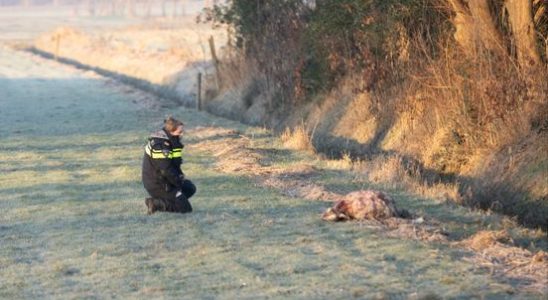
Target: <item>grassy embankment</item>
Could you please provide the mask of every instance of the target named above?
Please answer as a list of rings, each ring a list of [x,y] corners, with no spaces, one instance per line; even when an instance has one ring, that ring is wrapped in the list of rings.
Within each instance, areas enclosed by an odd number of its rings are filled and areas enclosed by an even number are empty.
[[[226,87],[210,106],[213,111],[249,122],[264,123],[278,129],[303,127],[318,150],[339,157],[348,152],[353,160],[378,161],[377,166],[387,163],[400,169],[397,173],[412,173],[416,183],[406,187],[416,191],[445,192],[430,188],[443,183],[453,185],[457,193],[448,193],[452,201],[470,206],[504,213],[516,217],[523,225],[548,230],[547,136],[548,86],[541,78],[547,78],[546,38],[548,31],[547,4],[541,1],[505,1],[484,1],[465,3],[453,0],[373,1],[337,0],[323,1],[311,8],[299,1],[264,1],[259,5],[252,1],[236,0],[206,14],[216,22],[230,24],[239,48],[233,49],[232,56],[223,62],[222,77]],[[378,179],[390,182],[393,176]]]
[[[98,297],[270,297],[418,297],[432,294],[448,297],[479,297],[542,296],[521,288],[521,283],[509,278],[493,278],[489,271],[463,259],[467,254],[447,246],[385,237],[374,229],[354,223],[332,224],[321,221],[318,214],[329,204],[281,196],[277,191],[256,186],[250,178],[215,171],[215,157],[192,148],[193,144],[217,137],[192,134],[202,126],[232,128],[253,139],[255,147],[271,149],[281,146],[263,129],[250,127],[181,108],[144,108],[138,104],[150,103],[150,96],[120,86],[89,73],[84,73],[30,56],[2,50],[0,83],[2,92],[0,128],[1,149],[0,206],[3,212],[0,218],[0,268],[2,276],[0,294],[1,298]],[[166,214],[145,215],[144,194],[140,181],[140,164],[143,144],[148,131],[159,127],[158,121],[169,112],[185,120],[188,125],[185,171],[198,185],[199,192],[192,200],[196,211],[188,215]],[[401,206],[446,220],[449,231],[497,225],[490,216],[392,191]],[[325,184],[336,190],[364,188],[370,185],[350,181],[352,174],[333,169],[323,180]],[[289,152],[284,155],[274,162],[279,165],[316,161],[312,156]]]
[[[313,24],[318,32],[278,24],[280,32],[292,33],[285,42],[283,34],[272,31],[268,37],[287,47],[277,52],[271,49],[260,52],[263,60],[245,59],[233,52],[222,58],[222,89],[218,92],[214,77],[206,76],[206,98],[220,94],[204,106],[213,113],[254,124],[264,124],[282,131],[286,126],[304,132],[305,144],[311,139],[315,149],[336,157],[345,156],[354,160],[347,166],[361,176],[405,188],[415,193],[445,198],[458,203],[515,216],[523,225],[546,230],[546,195],[547,187],[545,111],[547,90],[538,79],[547,73],[541,68],[529,73],[518,68],[509,57],[500,58],[496,65],[488,55],[465,60],[450,36],[451,30],[442,26],[429,41],[421,40],[419,33],[402,31],[402,25],[413,20],[405,17],[411,12],[396,11],[391,18],[379,20],[381,12],[374,9],[346,13],[357,22],[349,30],[346,23],[324,24],[330,12],[320,12]],[[59,51],[60,55],[84,64],[127,76],[139,85],[148,87],[187,105],[192,105],[195,93],[196,72],[213,73],[212,66],[206,61],[209,56],[206,37],[215,33],[217,43],[223,40],[218,32],[187,22],[185,29],[173,29],[165,24],[148,30],[143,27],[129,28],[98,34],[89,34],[68,30],[61,32],[63,44]],[[330,74],[320,63],[322,57],[307,57],[298,36],[319,35],[314,45],[326,54],[337,78],[334,85],[322,88],[311,97],[303,97]],[[350,31],[358,38],[370,37],[370,41],[387,40],[385,44],[360,43],[360,51],[348,53],[336,46],[351,42],[336,33]],[[442,11],[426,6],[412,9],[427,14],[428,26],[433,26],[448,16]],[[36,48],[55,54],[56,46],[48,34],[36,41]],[[283,78],[296,86],[274,89],[277,78]],[[278,103],[282,93],[298,93],[296,99]],[[371,67],[359,70],[349,67],[357,63]],[[375,57],[374,53],[386,53],[389,59]],[[330,24],[335,32],[322,33]],[[384,170],[372,175],[371,167]],[[363,27],[356,25],[369,20]],[[445,48],[435,43],[445,42]],[[272,75],[264,70],[274,70]]]

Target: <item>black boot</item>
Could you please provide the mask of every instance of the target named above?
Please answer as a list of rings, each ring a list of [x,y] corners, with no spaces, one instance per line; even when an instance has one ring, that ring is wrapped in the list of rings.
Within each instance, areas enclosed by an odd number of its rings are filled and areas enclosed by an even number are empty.
[[[158,211],[167,211],[168,209],[166,204],[164,200],[156,198],[146,198],[145,203],[147,207],[147,214],[151,215],[152,214]]]
[[[145,203],[147,207],[147,214],[149,215],[153,214],[156,210],[154,206],[154,203],[153,198],[146,198],[145,201]]]
[[[179,213],[187,213],[192,212],[192,207],[187,197],[183,194],[169,202],[169,211]]]

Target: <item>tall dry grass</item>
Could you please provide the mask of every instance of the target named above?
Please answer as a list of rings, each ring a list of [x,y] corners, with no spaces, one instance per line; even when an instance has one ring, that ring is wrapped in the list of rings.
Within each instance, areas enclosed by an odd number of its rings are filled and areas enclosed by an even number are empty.
[[[289,110],[280,107],[262,116],[272,127],[285,128],[282,138],[292,144],[299,144],[297,148],[331,152],[335,149],[350,153],[355,157],[366,154],[387,155],[382,168],[378,165],[373,168],[385,170],[392,165],[394,170],[411,166],[420,166],[421,172],[406,171],[406,176],[417,177],[412,184],[405,184],[406,188],[425,194],[446,194],[457,202],[518,216],[521,222],[530,226],[546,228],[546,220],[541,216],[546,210],[546,182],[541,179],[548,176],[546,168],[533,168],[536,164],[545,165],[546,155],[538,151],[546,137],[548,106],[547,102],[548,86],[541,78],[547,77],[546,67],[520,68],[512,56],[501,57],[479,48],[474,57],[463,57],[459,49],[448,37],[438,47],[438,54],[432,55],[426,42],[418,38],[410,40],[408,36],[401,35],[401,40],[394,45],[405,45],[406,55],[393,65],[384,67],[384,76],[376,82],[373,88],[364,85],[363,79],[371,78],[371,73],[379,70],[366,70],[346,75],[333,90],[316,96],[312,102],[299,105]],[[254,93],[249,92],[242,98],[246,104],[244,110],[274,95],[258,85]],[[309,146],[309,139],[304,128],[315,128],[314,146]],[[234,74],[238,70],[249,70],[242,67],[230,68],[230,78],[245,78]],[[380,176],[398,181],[400,171],[390,171],[391,175]],[[424,180],[430,180],[431,174],[438,174],[434,183],[423,184]],[[240,64],[246,65],[247,60],[240,60]],[[451,179],[448,183],[441,178]],[[369,175],[373,180],[378,176]],[[539,154],[535,160],[533,153]]]
[[[311,153],[315,153],[316,150],[312,142],[312,133],[310,133],[303,124],[292,129],[288,127],[281,133],[280,138],[284,146],[290,149],[298,150],[302,150]]]
[[[401,149],[419,159],[427,167],[437,171],[456,175],[468,186],[465,200],[468,204],[486,209],[493,209],[516,216],[525,224],[548,228],[544,215],[548,212],[546,200],[547,185],[545,181],[548,172],[546,168],[534,168],[536,164],[545,165],[546,154],[538,153],[538,149],[546,139],[548,104],[548,85],[540,79],[546,77],[546,67],[519,67],[514,57],[497,55],[479,49],[474,57],[462,59],[459,49],[445,46],[443,56],[437,59],[429,59],[423,68],[419,68],[414,81],[419,88],[401,104],[410,109],[411,113],[402,114],[400,130],[405,131],[417,142],[424,142],[425,148],[410,149],[409,137],[406,144],[391,143],[391,149]],[[417,115],[422,116],[419,123],[412,124]],[[534,159],[532,153],[541,154]]]

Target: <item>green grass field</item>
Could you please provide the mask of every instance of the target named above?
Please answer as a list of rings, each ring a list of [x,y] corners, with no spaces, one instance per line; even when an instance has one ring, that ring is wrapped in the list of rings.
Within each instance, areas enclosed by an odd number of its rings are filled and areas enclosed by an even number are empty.
[[[249,178],[218,172],[213,168],[215,157],[192,148],[192,143],[201,141],[197,136],[188,135],[184,171],[197,184],[198,192],[191,200],[195,211],[187,215],[162,213],[147,216],[144,201],[146,195],[140,180],[140,167],[144,143],[149,132],[157,128],[165,115],[171,114],[184,120],[191,133],[195,126],[219,126],[236,129],[251,136],[265,131],[181,108],[148,110],[132,102],[134,95],[120,92],[96,76],[23,54],[0,48],[0,228],[0,299],[30,298],[177,298],[255,298],[374,298],[405,299],[437,296],[447,298],[540,298],[544,296],[517,288],[517,282],[493,278],[490,272],[464,260],[462,253],[448,246],[386,237],[376,230],[354,222],[334,224],[321,221],[320,214],[330,203],[284,197],[276,191],[258,186]],[[449,210],[409,197],[404,204],[416,210],[438,209],[440,217]],[[346,189],[340,177],[331,176],[322,179],[326,184]],[[458,227],[457,220],[449,226]]]

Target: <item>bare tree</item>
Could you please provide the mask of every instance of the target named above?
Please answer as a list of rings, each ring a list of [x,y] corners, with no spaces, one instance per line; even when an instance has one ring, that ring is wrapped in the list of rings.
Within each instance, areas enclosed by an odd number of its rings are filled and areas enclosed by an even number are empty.
[[[144,0],[145,11],[146,11],[145,15],[148,17],[150,17],[152,13],[152,6],[154,1],[152,0]]]
[[[87,0],[88,11],[91,16],[95,16],[96,12],[96,0]]]
[[[516,49],[518,61],[519,61],[520,65],[537,64],[540,62],[540,56],[537,48],[534,21],[532,11],[532,1],[524,0],[507,0],[505,4],[507,10]]]
[[[455,14],[453,21],[456,30],[454,36],[455,38],[467,52],[475,51],[476,47],[480,45],[494,51],[499,51],[502,46],[502,38],[494,23],[494,20],[489,10],[489,0],[474,0],[467,2],[464,0],[448,0]]]
[[[169,1],[171,4],[172,11],[172,15],[173,17],[177,16],[178,6],[178,4],[181,2],[178,0],[162,0],[162,16],[165,17],[167,16],[167,5]]]
[[[162,16],[165,17],[166,17],[166,6],[167,0],[162,0]]]
[[[133,17],[135,17],[137,15],[136,8],[136,0],[126,0],[125,3],[127,6],[129,11],[129,15]]]
[[[533,64],[537,64],[541,61],[536,42],[536,38],[532,5],[534,0],[446,0],[454,13],[453,24],[456,30],[454,36],[455,40],[459,43],[465,52],[471,55],[475,55],[478,48],[484,48],[496,54],[503,54],[507,53],[507,49],[514,49],[517,56],[518,63],[524,67]],[[501,7],[508,14],[507,24],[502,24],[493,13],[492,7]],[[513,43],[509,46],[503,36],[505,27],[511,28],[511,34],[510,39]]]

